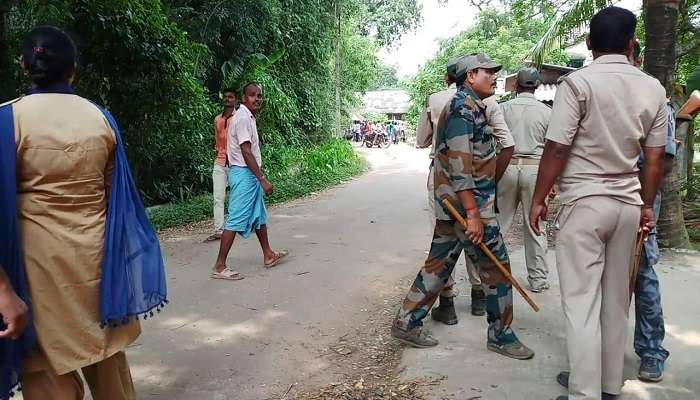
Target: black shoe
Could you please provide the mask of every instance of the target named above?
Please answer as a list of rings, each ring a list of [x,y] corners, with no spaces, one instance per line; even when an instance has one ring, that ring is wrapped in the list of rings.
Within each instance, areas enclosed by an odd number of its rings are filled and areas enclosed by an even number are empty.
[[[472,315],[477,316],[481,316],[485,315],[486,311],[486,296],[482,288],[478,287],[473,287],[471,290],[471,311]]]
[[[432,319],[443,323],[447,325],[454,325],[458,323],[458,318],[454,306],[453,298],[445,297],[440,296],[439,301],[438,307],[433,308],[431,312]]]
[[[568,388],[569,377],[570,375],[569,371],[564,371],[559,373],[556,377],[556,379],[559,384],[565,388]]]
[[[556,376],[557,382],[563,387],[568,389],[570,375],[569,371],[564,371],[560,373]],[[618,396],[603,392],[602,395],[602,400],[615,400]],[[568,396],[560,396],[555,400],[568,400]]]
[[[602,400],[614,400],[618,397],[617,396],[608,394],[606,393],[602,393]],[[567,395],[557,396],[556,400],[568,400],[569,398]]]

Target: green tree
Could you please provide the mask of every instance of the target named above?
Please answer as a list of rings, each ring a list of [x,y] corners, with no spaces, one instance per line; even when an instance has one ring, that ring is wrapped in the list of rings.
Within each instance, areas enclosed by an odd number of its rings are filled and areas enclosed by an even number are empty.
[[[643,16],[639,28],[644,33],[645,57],[644,68],[662,83],[670,97],[675,77],[682,82],[687,78],[693,65],[697,65],[700,46],[700,29],[698,17],[700,13],[697,0],[690,0],[686,2],[679,0],[645,0],[643,4]],[[689,240],[684,221],[680,196],[677,165],[674,164],[674,169],[664,182],[662,189],[662,210],[659,220],[659,240],[664,245],[672,247],[689,247]],[[577,0],[569,9],[562,13],[552,22],[550,27],[530,53],[538,61],[550,51],[563,43],[569,30],[578,29],[586,25],[597,11],[607,6],[608,2],[604,0]],[[687,143],[693,143],[692,133],[690,131]],[[693,154],[692,146],[687,156],[692,160]],[[681,45],[677,46],[678,39],[682,41]]]
[[[382,63],[378,66],[376,74],[369,88],[371,90],[394,89],[400,88],[400,82],[397,76],[397,70],[396,66]]]
[[[546,30],[548,26],[544,18],[533,16],[523,10],[500,12],[493,9],[487,9],[479,14],[476,24],[471,28],[453,37],[442,42],[438,53],[423,66],[408,85],[413,104],[408,113],[407,119],[414,125],[417,121],[421,107],[428,95],[445,88],[444,78],[447,61],[453,57],[479,51],[486,53],[496,61],[504,66],[504,72],[514,72],[520,68],[528,51],[537,41]],[[557,51],[547,54],[546,61],[559,64],[566,63],[567,58],[563,51]]]
[[[77,92],[109,108],[120,123],[129,156],[137,181],[149,203],[185,197],[194,192],[209,172],[204,167],[212,158],[211,145],[204,138],[210,129],[207,120],[213,111],[200,82],[202,66],[210,61],[207,49],[188,40],[186,34],[168,19],[158,0],[121,0],[101,1],[79,0],[56,0],[48,2],[36,0],[24,0],[9,9],[10,54],[19,55],[19,42],[29,27],[44,24],[54,24],[64,27],[77,38],[81,56],[78,72]],[[15,61],[15,87],[19,89],[13,96],[28,87]],[[192,58],[191,54],[201,54],[200,58]]]

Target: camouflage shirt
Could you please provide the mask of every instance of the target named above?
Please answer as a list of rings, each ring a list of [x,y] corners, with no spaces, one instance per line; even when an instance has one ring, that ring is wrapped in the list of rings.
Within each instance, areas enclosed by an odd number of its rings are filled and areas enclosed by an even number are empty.
[[[469,88],[461,87],[440,115],[437,131],[434,183],[434,193],[436,201],[441,204],[443,199],[448,197],[457,210],[466,215],[455,193],[460,191],[471,190],[474,196],[482,218],[495,218],[494,208],[496,192],[495,172],[496,168],[496,152],[491,129],[487,124],[485,114],[485,106],[476,94]],[[453,220],[444,207],[436,207],[436,218],[440,220]]]

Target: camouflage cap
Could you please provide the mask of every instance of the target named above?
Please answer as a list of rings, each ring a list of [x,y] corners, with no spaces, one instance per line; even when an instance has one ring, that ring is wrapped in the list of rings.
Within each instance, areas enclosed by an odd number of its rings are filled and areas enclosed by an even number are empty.
[[[465,56],[459,56],[449,60],[447,64],[447,74],[450,79],[455,80],[457,79],[457,69],[459,61]]]
[[[502,67],[502,66],[493,62],[486,54],[482,53],[473,53],[459,59],[457,63],[457,76],[460,77],[472,70],[477,69],[492,69],[498,72]]]
[[[534,68],[523,68],[518,72],[517,77],[517,84],[522,87],[527,88],[535,88],[539,86],[541,82],[539,72]]]

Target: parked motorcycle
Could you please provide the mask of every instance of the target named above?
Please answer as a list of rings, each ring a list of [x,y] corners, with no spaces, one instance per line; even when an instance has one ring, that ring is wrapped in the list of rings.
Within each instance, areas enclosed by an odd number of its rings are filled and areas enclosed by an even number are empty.
[[[380,132],[376,132],[370,135],[365,135],[364,140],[364,144],[367,148],[371,148],[375,146],[382,148],[387,148],[391,145],[391,141],[385,133]]]

